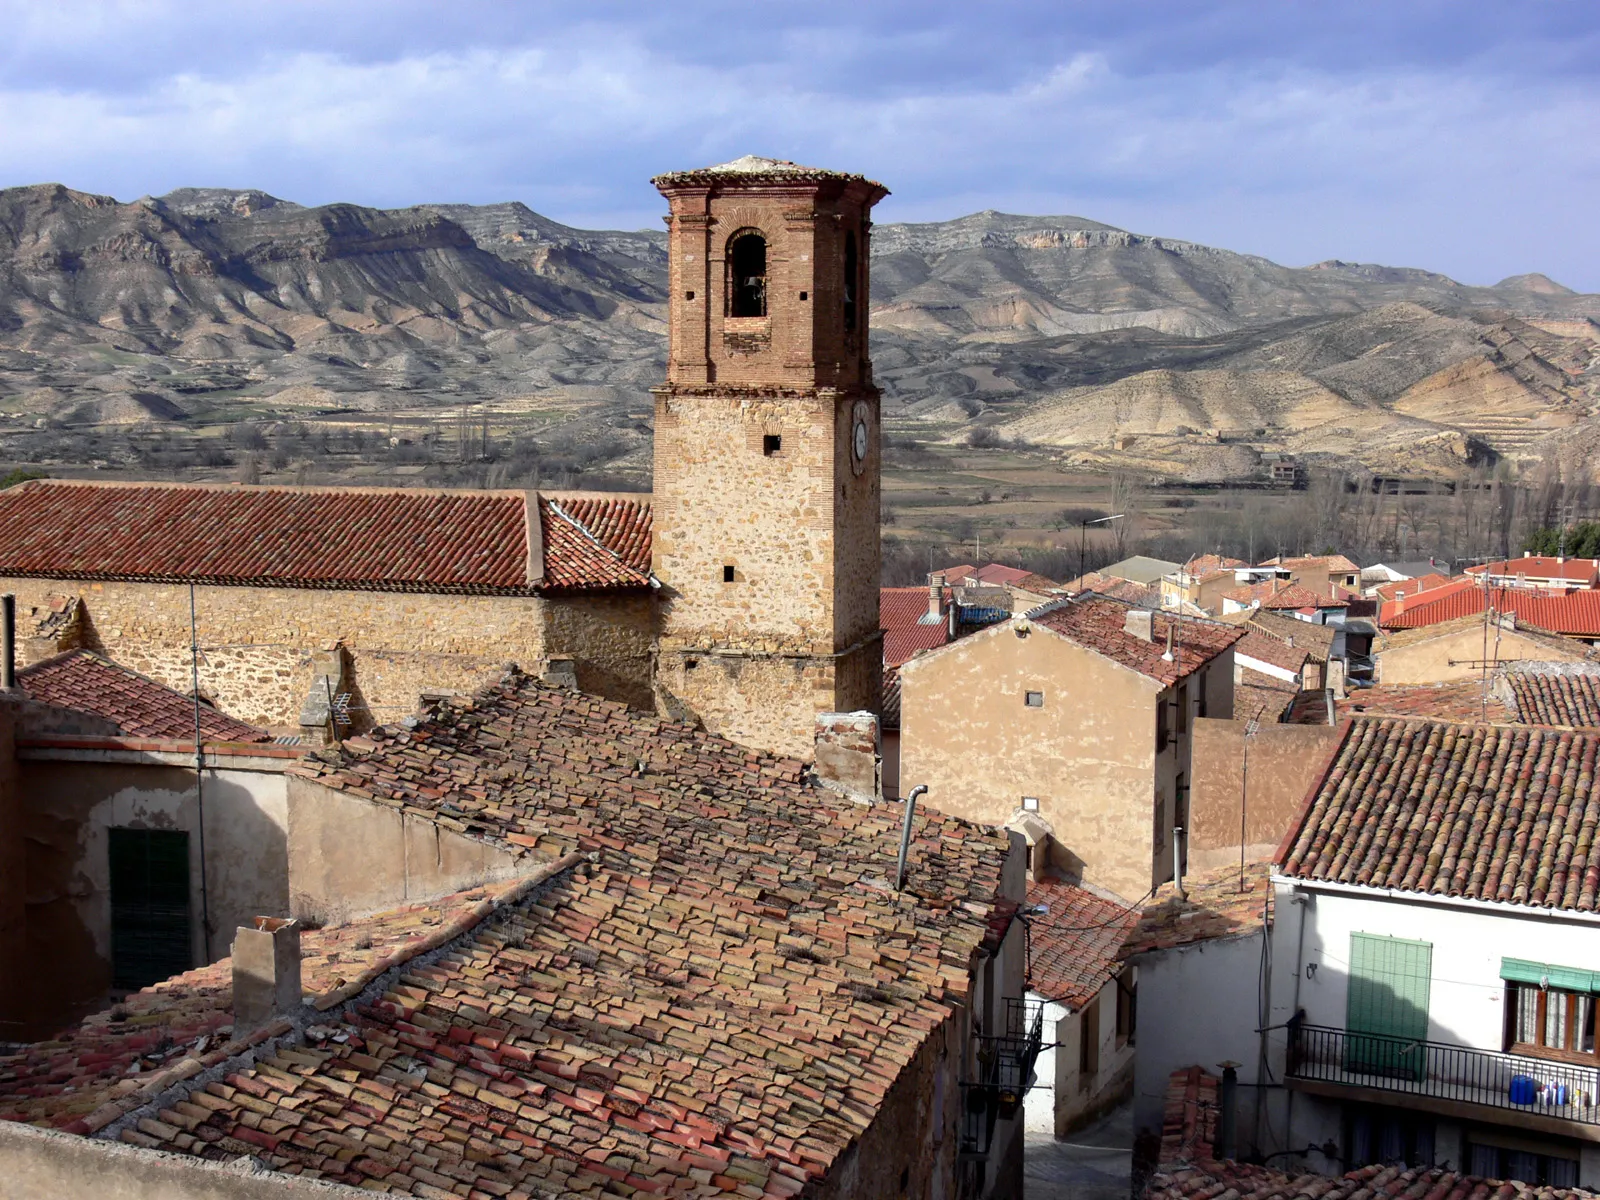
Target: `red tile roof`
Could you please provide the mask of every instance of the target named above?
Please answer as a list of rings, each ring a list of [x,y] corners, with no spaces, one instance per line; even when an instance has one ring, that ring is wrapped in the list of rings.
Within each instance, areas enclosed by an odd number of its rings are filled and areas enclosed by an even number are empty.
[[[97,716],[113,724],[119,734],[131,737],[187,739],[191,745],[195,734],[196,713],[194,699],[98,655],[80,650],[50,658],[18,672],[18,681],[23,693],[37,702]],[[223,742],[270,742],[273,736],[263,729],[227,716],[204,702],[198,710],[202,739]]]
[[[1574,671],[1569,669],[1523,666],[1504,672],[1504,682],[1513,699],[1517,719],[1527,724],[1547,724],[1595,728],[1600,726],[1600,675],[1592,671]]]
[[[1072,591],[1090,592],[1110,597],[1140,607],[1161,608],[1161,593],[1158,587],[1139,584],[1131,581],[1094,572],[1090,572],[1078,580],[1073,581]]]
[[[880,697],[880,726],[885,731],[899,731],[901,726],[902,683],[899,668],[885,669],[882,677]]]
[[[1480,1178],[1444,1169],[1373,1165],[1359,1168],[1337,1178],[1308,1173],[1296,1176],[1264,1166],[1214,1158],[1219,1112],[1219,1081],[1197,1065],[1171,1073],[1163,1116],[1160,1163],[1147,1185],[1143,1200],[1212,1200],[1216,1197],[1241,1197],[1258,1200],[1489,1200],[1590,1200],[1594,1193],[1580,1188],[1567,1189]]]
[[[1263,724],[1279,723],[1294,701],[1299,691],[1297,685],[1243,666],[1234,688],[1234,718],[1240,720],[1259,719]]]
[[[1352,690],[1347,699],[1338,703],[1339,715],[1375,714],[1434,718],[1439,720],[1507,722],[1515,719],[1514,713],[1495,694],[1491,686],[1485,705],[1485,687],[1482,679],[1468,679],[1448,682],[1410,685],[1384,685]]]
[[[1032,573],[1023,569],[996,563],[989,563],[977,569],[973,574],[980,585],[1001,586],[1019,583],[1032,577]]]
[[[883,636],[883,657],[885,668],[897,668],[921,652],[938,648],[949,641],[947,625],[933,625],[887,630]]]
[[[67,579],[108,579],[255,586],[525,594],[529,589],[526,493],[161,484],[94,484],[40,480],[0,492],[0,574]],[[544,538],[542,576],[533,589],[648,587],[650,508],[639,497],[571,498],[542,497],[540,515]]]
[[[1272,580],[1227,589],[1219,594],[1219,598],[1243,605],[1256,604],[1267,610],[1292,610],[1340,607],[1344,602],[1324,597],[1298,584]]]
[[[1557,596],[1513,588],[1484,588],[1469,582],[1457,588],[1435,590],[1405,601],[1402,611],[1394,611],[1399,605],[1385,604],[1381,623],[1385,629],[1401,629],[1428,626],[1483,612],[1486,604],[1496,613],[1515,615],[1517,621],[1543,631],[1572,637],[1600,638],[1600,590],[1584,590]],[[1442,598],[1432,599],[1438,593]]]
[[[1029,917],[1030,963],[1029,989],[1046,998],[1060,1002],[1075,1012],[1093,999],[1116,972],[1121,944],[1139,917],[1139,910],[1105,899],[1071,883],[1046,880],[1033,884],[1027,895],[1028,906],[1046,905],[1047,912]]]
[[[133,994],[50,1041],[0,1051],[0,1120],[16,1120],[86,1132],[102,1127],[179,1081],[243,1052],[250,1031],[232,1029],[232,959],[225,958]],[[521,880],[475,888],[382,912],[350,923],[302,932],[302,994],[324,1009],[356,993],[392,966],[436,947],[470,929],[496,907],[529,890],[530,881]]]
[[[879,612],[881,629],[888,630],[928,627],[923,620],[928,614],[929,587],[890,587],[880,588]],[[947,587],[941,590],[941,613],[945,610],[950,600],[951,588]],[[936,619],[931,625],[937,626],[945,623]]]
[[[1465,574],[1480,576],[1486,573],[1492,578],[1511,578],[1519,576],[1540,580],[1559,580],[1579,585],[1593,586],[1600,575],[1600,560],[1569,558],[1562,561],[1555,557],[1539,556],[1527,556],[1516,559],[1502,560],[1465,568]]]
[[[1144,906],[1138,923],[1128,935],[1120,951],[1123,959],[1150,951],[1171,949],[1203,941],[1254,933],[1271,922],[1272,894],[1269,863],[1246,863],[1242,891],[1239,868],[1232,866],[1186,877],[1183,883],[1185,895],[1180,897],[1172,882],[1163,884]]]
[[[1030,620],[1129,669],[1169,685],[1184,678],[1229,649],[1243,636],[1242,631],[1222,623],[1176,617],[1161,613],[1152,614],[1153,638],[1148,642],[1124,631],[1126,616],[1135,609],[1117,601],[1090,594],[1080,599],[1059,601],[1035,611]],[[1175,661],[1163,659],[1169,627],[1174,633]]]
[[[1322,569],[1331,574],[1339,573],[1344,574],[1359,573],[1360,568],[1348,558],[1340,554],[1328,555],[1292,556],[1276,556],[1263,561],[1260,566],[1278,566],[1293,570]]]
[[[1595,911],[1600,881],[1600,851],[1593,834],[1600,817],[1600,732],[1567,732],[1538,727],[1461,724],[1390,717],[1360,717],[1352,719],[1325,775],[1286,837],[1281,851],[1285,876],[1551,909]]]
[[[1245,656],[1299,675],[1311,653],[1304,646],[1291,646],[1286,642],[1267,633],[1247,626],[1244,631],[1244,635],[1234,647],[1236,657]]]
[[[1183,564],[1182,571],[1192,575],[1208,575],[1226,570],[1245,567],[1250,565],[1241,560],[1216,554],[1204,554],[1192,558]]]
[[[1449,578],[1435,571],[1416,578],[1400,580],[1379,585],[1374,590],[1377,596],[1384,600],[1389,601],[1404,597],[1412,597],[1418,593],[1446,585],[1450,582]]]

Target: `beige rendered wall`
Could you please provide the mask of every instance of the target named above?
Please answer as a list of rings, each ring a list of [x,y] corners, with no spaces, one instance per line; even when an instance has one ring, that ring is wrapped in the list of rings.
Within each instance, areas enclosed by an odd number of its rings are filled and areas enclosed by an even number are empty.
[[[1263,724],[1248,742],[1248,793],[1245,797],[1245,848],[1247,859],[1258,860],[1273,854],[1314,783],[1321,775],[1343,731],[1339,727]],[[1188,849],[1188,870],[1198,872],[1238,862],[1240,838],[1240,802],[1245,784],[1245,720],[1204,719],[1197,722],[1192,750],[1194,779]]]
[[[1380,638],[1374,645],[1378,682],[1385,685],[1443,682],[1481,677],[1482,669],[1474,664],[1486,657],[1484,632],[1480,626],[1462,629],[1393,649],[1385,649]],[[1582,661],[1587,647],[1575,641],[1570,652],[1559,644],[1552,645],[1548,639],[1536,640],[1511,630],[1500,629],[1491,624],[1488,633],[1488,657],[1502,661]]]
[[[237,1166],[166,1153],[4,1121],[0,1123],[0,1200],[279,1200],[355,1200],[371,1193],[341,1185],[275,1172],[256,1174]]]
[[[312,680],[312,654],[343,642],[350,654],[358,697],[378,724],[414,712],[421,692],[471,691],[497,678],[508,660],[532,670],[537,659],[556,652],[577,658],[581,684],[640,706],[649,704],[651,602],[648,596],[587,596],[553,601],[531,596],[466,596],[311,589],[197,586],[196,621],[201,652],[200,687],[225,713],[266,726],[295,726]],[[189,590],[183,585],[0,578],[0,591],[16,590],[20,606],[46,605],[50,596],[81,595],[87,608],[90,647],[181,692],[191,689]]]
[[[112,979],[109,838],[110,828],[182,830],[189,834],[192,958],[195,965],[227,956],[234,928],[256,915],[288,915],[285,777],[277,771],[209,770],[204,775],[205,874],[211,923],[209,956],[202,928],[200,825],[193,769],[153,763],[63,761],[28,757],[19,766],[25,802],[22,817],[27,843],[27,942],[29,961],[50,966],[31,973],[25,1016],[31,1036],[42,1036],[105,1004]]]
[[[1055,838],[1078,861],[1083,879],[1133,901],[1152,886],[1152,832],[1155,827],[1155,708],[1160,685],[1037,627],[1023,638],[1009,621],[910,661],[902,670],[901,786],[929,785],[928,803],[946,812],[991,824],[1003,824],[1029,795],[1039,798],[1039,816],[1051,826]],[[1043,691],[1043,708],[1026,707],[1026,691]]]
[[[400,809],[341,793],[306,778],[287,776],[288,902],[291,915],[332,922],[514,876],[519,873],[519,857],[506,849],[447,830],[434,821],[403,813]]]

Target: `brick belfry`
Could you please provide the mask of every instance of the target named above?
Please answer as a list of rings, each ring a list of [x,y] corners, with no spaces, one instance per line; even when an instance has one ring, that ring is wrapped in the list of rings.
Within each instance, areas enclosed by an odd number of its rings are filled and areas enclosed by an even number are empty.
[[[663,707],[744,744],[809,759],[817,712],[878,710],[881,672],[878,596],[880,565],[880,393],[873,383],[868,351],[868,212],[888,191],[860,176],[749,156],[720,166],[664,175],[652,180],[669,202],[670,340],[667,383],[655,389],[653,569],[663,588],[658,630],[657,692]]]

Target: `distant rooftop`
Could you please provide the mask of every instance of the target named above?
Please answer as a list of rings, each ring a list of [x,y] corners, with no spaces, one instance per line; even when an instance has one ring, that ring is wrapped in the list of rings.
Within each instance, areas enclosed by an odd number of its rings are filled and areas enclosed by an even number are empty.
[[[35,702],[96,716],[116,726],[120,735],[137,738],[193,740],[198,717],[202,738],[210,741],[260,743],[274,740],[269,732],[221,713],[209,704],[201,703],[197,710],[194,698],[91,652],[79,649],[36,663],[17,674],[22,693]]]

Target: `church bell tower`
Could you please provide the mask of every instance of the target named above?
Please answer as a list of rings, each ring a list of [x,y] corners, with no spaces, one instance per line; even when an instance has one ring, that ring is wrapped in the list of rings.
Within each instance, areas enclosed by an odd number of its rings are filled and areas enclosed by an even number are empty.
[[[744,744],[810,758],[816,713],[878,708],[881,671],[879,620],[880,402],[867,353],[869,212],[887,189],[860,176],[749,156],[716,167],[668,174],[652,180],[669,202],[670,340],[667,383],[655,389],[653,569],[663,588],[658,641],[657,687],[663,706]]]

